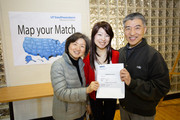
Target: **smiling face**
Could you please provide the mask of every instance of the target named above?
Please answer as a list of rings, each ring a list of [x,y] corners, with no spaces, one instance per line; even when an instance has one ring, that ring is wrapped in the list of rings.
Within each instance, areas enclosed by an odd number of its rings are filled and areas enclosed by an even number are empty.
[[[124,32],[125,34],[126,39],[129,43],[131,47],[134,47],[135,46],[142,41],[142,39],[146,31],[146,28],[143,23],[141,19],[136,18],[136,19],[126,21],[125,24]]]
[[[86,43],[84,39],[80,38],[74,42],[70,43],[69,48],[68,46],[69,55],[75,60],[77,60],[84,55],[86,48]]]
[[[110,37],[103,28],[99,28],[99,29],[94,38],[94,42],[95,42],[97,48],[101,49],[105,49],[107,45],[108,45],[110,41]]]

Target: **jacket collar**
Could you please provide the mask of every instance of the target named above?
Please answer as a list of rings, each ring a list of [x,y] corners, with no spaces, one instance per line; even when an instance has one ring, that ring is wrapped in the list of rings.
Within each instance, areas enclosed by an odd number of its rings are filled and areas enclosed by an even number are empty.
[[[140,42],[137,46],[136,46],[131,49],[135,49],[133,48],[137,49],[140,48],[146,45],[147,43],[145,38],[142,38],[141,44]],[[129,49],[129,42],[126,46],[126,49]]]
[[[62,56],[67,63],[71,65],[73,65],[73,64],[70,59],[67,53],[64,52]],[[78,61],[79,66],[81,69],[80,70],[84,67],[84,63],[80,57]]]

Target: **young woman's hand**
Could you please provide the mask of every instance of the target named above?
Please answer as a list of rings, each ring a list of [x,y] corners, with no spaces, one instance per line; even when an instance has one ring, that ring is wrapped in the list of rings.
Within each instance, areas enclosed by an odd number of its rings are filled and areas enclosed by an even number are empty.
[[[94,91],[98,91],[97,90],[99,87],[99,83],[96,81],[92,81],[90,85],[87,87],[86,92],[86,93],[90,93]]]

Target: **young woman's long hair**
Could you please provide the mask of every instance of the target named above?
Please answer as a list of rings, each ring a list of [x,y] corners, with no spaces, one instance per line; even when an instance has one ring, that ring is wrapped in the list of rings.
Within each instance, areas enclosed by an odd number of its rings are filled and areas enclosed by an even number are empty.
[[[96,45],[94,40],[95,36],[100,28],[103,28],[110,37],[110,40],[108,45],[106,46],[107,50],[107,56],[104,62],[108,61],[107,62],[109,65],[111,58],[112,54],[111,45],[112,38],[114,37],[114,33],[110,24],[104,21],[100,21],[102,22],[98,22],[93,26],[91,34],[91,42],[90,46],[91,44],[90,51],[90,64],[93,69],[95,69],[95,66],[94,61],[98,60],[97,59],[96,55],[99,56],[97,52],[96,51]]]

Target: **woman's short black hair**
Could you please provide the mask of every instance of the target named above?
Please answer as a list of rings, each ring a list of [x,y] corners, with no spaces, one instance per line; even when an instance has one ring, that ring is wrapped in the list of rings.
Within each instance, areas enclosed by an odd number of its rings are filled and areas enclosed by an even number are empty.
[[[65,53],[69,54],[69,52],[68,48],[70,44],[71,43],[72,43],[79,39],[80,38],[84,39],[86,44],[86,48],[85,52],[84,57],[88,54],[89,50],[89,42],[90,42],[89,38],[85,35],[79,32],[77,32],[73,34],[67,38],[65,45]]]

